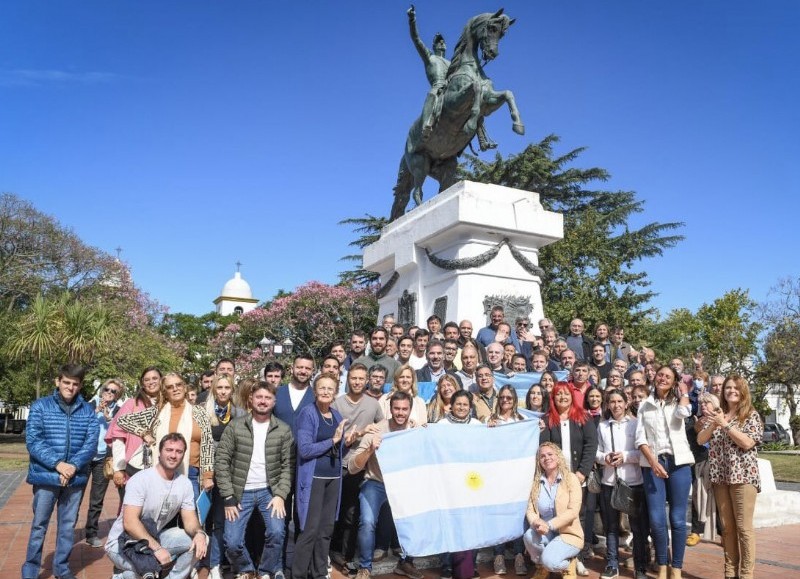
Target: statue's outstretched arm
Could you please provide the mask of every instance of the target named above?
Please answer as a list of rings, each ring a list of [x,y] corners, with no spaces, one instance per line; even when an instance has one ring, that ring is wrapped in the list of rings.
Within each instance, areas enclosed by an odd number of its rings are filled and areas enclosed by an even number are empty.
[[[414,45],[423,61],[427,65],[429,62],[431,53],[421,40],[417,29],[415,9],[413,3],[407,11],[411,38]]]

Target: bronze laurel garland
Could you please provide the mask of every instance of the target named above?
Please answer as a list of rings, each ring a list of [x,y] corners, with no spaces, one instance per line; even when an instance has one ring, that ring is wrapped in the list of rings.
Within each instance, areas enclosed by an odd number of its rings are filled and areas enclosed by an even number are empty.
[[[508,238],[504,238],[496,246],[477,256],[449,260],[449,259],[440,258],[432,254],[428,248],[425,248],[426,255],[431,262],[438,267],[448,270],[459,270],[480,267],[488,263],[496,257],[503,245],[507,245],[513,257],[525,271],[532,275],[544,277],[544,270],[525,257],[522,252],[513,246]]]
[[[381,299],[390,292],[393,287],[400,277],[398,272],[396,270],[389,279],[376,293],[376,298]]]
[[[536,265],[528,259],[516,248],[512,244],[508,243],[509,250],[514,258],[523,269],[530,274],[541,278],[544,277],[544,270],[540,267]]]
[[[488,263],[496,257],[503,245],[509,244],[508,238],[505,238],[494,247],[479,255],[471,257],[455,259],[450,260],[437,257],[431,253],[429,249],[425,248],[426,255],[431,262],[438,267],[448,270],[459,270],[480,267]]]

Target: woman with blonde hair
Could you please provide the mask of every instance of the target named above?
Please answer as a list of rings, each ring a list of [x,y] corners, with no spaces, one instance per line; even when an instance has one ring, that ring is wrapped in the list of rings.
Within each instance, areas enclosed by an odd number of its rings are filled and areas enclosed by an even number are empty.
[[[455,377],[449,374],[446,374],[438,380],[436,394],[427,406],[427,419],[428,423],[436,423],[451,410],[451,401],[453,394],[461,389]]]
[[[145,444],[151,447],[157,447],[164,436],[177,432],[183,435],[188,444],[188,448],[178,472],[187,476],[192,483],[197,499],[201,485],[204,490],[210,490],[214,485],[213,475],[214,446],[209,418],[203,405],[190,405],[186,397],[187,384],[179,374],[172,372],[164,375],[161,380],[162,404],[158,406],[154,405],[142,411],[121,416],[117,419],[119,427],[128,432],[142,438]]]
[[[709,471],[722,527],[722,540],[724,552],[724,577],[729,578],[752,579],[754,575],[755,555],[755,537],[753,525],[753,516],[757,495],[760,491],[760,480],[757,459],[757,446],[763,437],[763,424],[759,415],[753,407],[748,383],[741,377],[736,375],[727,377],[723,385],[723,395],[719,409],[714,409],[712,404],[703,405],[704,416],[701,420],[702,428],[698,433],[698,444],[709,442]]]
[[[415,371],[409,364],[402,364],[394,373],[391,390],[379,398],[379,403],[384,416],[390,416],[389,402],[392,394],[397,391],[405,392],[411,396],[413,401],[410,416],[409,415],[410,424],[420,426],[428,423],[427,414],[427,410],[425,402],[418,394],[416,375]]]
[[[234,387],[233,378],[227,374],[222,374],[214,376],[204,407],[209,420],[215,450],[221,438],[225,429],[233,419],[246,415],[246,411],[234,403]],[[223,539],[225,520],[224,500],[216,486],[212,489],[211,498],[212,504],[206,524],[210,543],[207,558],[199,563],[199,568],[210,568],[210,579],[218,579],[222,577],[220,569],[223,551]],[[248,397],[252,386],[246,388]]]
[[[491,414],[487,423],[490,426],[509,423],[524,420],[524,417],[518,412],[518,396],[515,388],[510,385],[504,385],[499,389],[492,414]]]
[[[576,578],[576,558],[584,545],[584,536],[579,517],[582,500],[581,485],[576,475],[570,472],[560,448],[552,442],[542,442],[537,453],[537,464],[527,510],[526,517],[530,527],[523,536],[525,546],[532,560],[538,567],[533,579],[546,579],[550,572],[563,572],[563,577]]]

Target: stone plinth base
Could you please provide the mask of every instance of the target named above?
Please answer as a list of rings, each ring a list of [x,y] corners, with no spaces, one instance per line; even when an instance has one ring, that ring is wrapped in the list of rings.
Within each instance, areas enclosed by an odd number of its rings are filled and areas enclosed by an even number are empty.
[[[506,306],[506,318],[513,324],[514,316],[523,315],[534,320],[543,317],[538,264],[538,249],[563,238],[563,215],[543,210],[538,194],[500,186],[461,181],[385,227],[379,240],[364,250],[364,268],[380,273],[382,288],[379,294],[379,316],[393,314],[400,324],[425,326],[426,318],[435,312],[444,321],[470,319],[476,331],[486,324],[489,308],[496,303]]]
[[[800,523],[800,492],[777,490],[770,461],[763,459],[758,459],[760,477],[762,490],[758,495],[754,515],[754,528],[779,526]]]

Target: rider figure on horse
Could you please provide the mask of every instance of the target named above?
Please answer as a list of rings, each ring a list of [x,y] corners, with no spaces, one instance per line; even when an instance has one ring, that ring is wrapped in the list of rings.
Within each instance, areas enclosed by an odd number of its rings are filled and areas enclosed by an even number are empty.
[[[415,8],[412,4],[407,11],[411,38],[414,45],[423,61],[427,78],[431,86],[424,103],[422,113],[422,122],[421,143],[425,143],[429,138],[441,112],[444,92],[447,84],[447,75],[451,62],[445,58],[446,46],[444,37],[439,33],[434,36],[432,48],[433,53],[425,46],[420,37],[417,29]],[[496,148],[497,144],[490,140],[486,134],[482,116],[478,119],[477,135],[481,151]]]
[[[434,36],[433,45],[433,53],[426,47],[420,38],[416,25],[415,9],[413,4],[407,11],[411,38],[414,45],[423,61],[427,78],[431,86],[424,103],[422,114],[422,142],[426,141],[430,136],[441,111],[442,97],[446,83],[447,72],[451,62],[445,58],[446,48],[444,37],[438,33]]]

